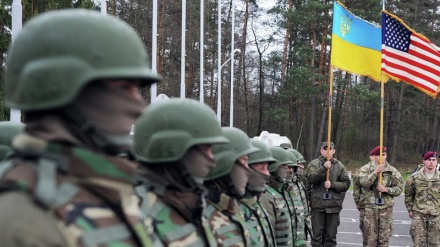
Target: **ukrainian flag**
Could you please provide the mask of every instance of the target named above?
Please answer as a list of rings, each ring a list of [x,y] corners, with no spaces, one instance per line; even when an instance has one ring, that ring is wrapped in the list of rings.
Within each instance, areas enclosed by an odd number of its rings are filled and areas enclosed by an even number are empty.
[[[331,55],[331,65],[335,68],[359,75],[369,77],[375,81],[380,82],[381,80],[381,47],[382,43],[381,32],[381,28],[374,25],[354,15],[338,2],[334,3]]]

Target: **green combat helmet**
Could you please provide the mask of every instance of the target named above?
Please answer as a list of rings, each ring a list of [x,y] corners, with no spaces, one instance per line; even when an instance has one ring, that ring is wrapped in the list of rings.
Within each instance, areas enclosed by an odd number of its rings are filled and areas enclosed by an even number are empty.
[[[24,124],[20,123],[16,123],[7,121],[2,121],[4,122],[0,122],[0,160],[5,160],[8,156],[12,154],[13,151],[11,147],[13,138],[18,134],[22,132],[24,128]]]
[[[179,161],[191,147],[204,144],[213,144],[228,143],[228,139],[222,135],[222,130],[217,120],[215,112],[207,105],[191,99],[169,99],[171,100],[156,103],[147,107],[144,112],[135,124],[134,147],[134,155],[141,161],[147,163],[164,163]]]
[[[272,155],[269,149],[265,143],[261,141],[255,139],[251,139],[251,142],[253,146],[259,149],[259,151],[255,153],[250,154],[248,164],[251,165],[251,164],[264,163],[266,162],[270,164],[275,163],[276,161],[272,156]]]
[[[289,154],[287,151],[280,147],[271,147],[270,150],[272,154],[273,158],[275,158],[277,161],[269,166],[269,172],[274,173],[272,172],[276,172],[281,165],[286,165],[293,164],[293,163]]]
[[[145,85],[160,81],[159,77],[150,68],[149,60],[142,40],[134,30],[126,23],[115,17],[105,16],[96,11],[75,9],[58,11],[41,15],[28,22],[17,36],[9,51],[5,76],[5,101],[8,106],[26,111],[34,111],[60,108],[72,102],[83,88],[89,83],[102,79],[130,79],[134,82]]]
[[[235,163],[240,157],[254,153],[260,150],[252,145],[248,136],[246,133],[239,129],[234,127],[222,127],[223,136],[227,138],[230,142],[227,144],[213,146],[213,152],[215,156],[217,163],[216,167],[210,171],[209,175],[207,176],[206,180],[212,180],[221,177],[230,173]]]
[[[298,166],[298,162],[299,158],[297,157],[295,151],[294,153],[294,149],[286,149],[286,150],[288,153],[290,158],[293,163],[288,165],[289,166],[299,167]]]
[[[306,161],[301,153],[295,149],[291,149],[291,152],[295,154],[298,160],[296,161],[299,163],[305,163]]]

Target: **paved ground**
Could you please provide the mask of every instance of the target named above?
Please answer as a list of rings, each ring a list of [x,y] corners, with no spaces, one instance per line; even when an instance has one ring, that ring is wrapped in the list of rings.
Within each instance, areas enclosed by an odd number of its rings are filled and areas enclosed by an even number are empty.
[[[362,234],[359,228],[359,213],[355,206],[353,198],[351,193],[347,193],[341,213],[341,223],[338,229],[337,241],[339,246],[362,246]],[[409,233],[409,229],[411,221],[404,205],[404,197],[403,194],[396,198],[394,209],[394,231],[390,241],[390,247],[401,247],[412,246],[412,241]]]

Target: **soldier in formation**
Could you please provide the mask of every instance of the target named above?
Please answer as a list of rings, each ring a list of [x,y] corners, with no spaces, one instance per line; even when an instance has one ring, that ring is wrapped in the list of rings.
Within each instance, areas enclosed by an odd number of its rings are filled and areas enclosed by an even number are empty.
[[[374,156],[374,160],[359,169],[358,178],[361,188],[360,188],[358,205],[365,208],[362,227],[363,235],[366,246],[375,246],[382,247],[388,245],[393,229],[393,212],[394,198],[402,193],[403,185],[403,180],[401,175],[396,168],[392,166],[386,161],[387,155],[387,148],[383,147],[381,155],[379,145],[370,152],[370,156]],[[379,181],[381,175],[383,181]]]
[[[286,181],[289,171],[288,164],[292,164],[292,162],[287,151],[280,147],[271,147],[270,150],[274,159],[277,161],[269,166],[270,178],[266,193],[263,194],[261,198],[261,202],[268,212],[271,224],[275,232],[275,235],[277,246],[294,246],[294,218],[292,217],[291,208],[287,200],[288,194]]]
[[[232,127],[222,127],[222,135],[228,139],[231,143],[219,145],[213,148],[214,153],[217,165],[210,172],[205,183],[208,188],[208,205],[205,214],[219,246],[252,246],[252,242],[250,234],[258,230],[256,225],[255,227],[249,224],[246,225],[239,213],[240,209],[238,201],[244,197],[250,174],[250,169],[248,165],[248,155],[259,151],[260,150],[252,145],[248,136],[240,129]]]
[[[245,196],[239,201],[240,213],[244,222],[245,226],[250,232],[251,246],[263,246],[272,247],[276,246],[274,231],[269,219],[269,216],[265,208],[261,205],[260,200],[261,195],[266,191],[266,184],[270,176],[268,166],[276,161],[273,157],[268,147],[262,141],[256,140],[250,140],[253,146],[259,149],[258,152],[250,154],[248,163],[250,168],[249,180]]]
[[[217,246],[216,242],[205,215],[204,180],[210,170],[215,167],[216,162],[211,148],[216,145],[230,142],[222,134],[221,128],[212,109],[197,101],[189,99],[171,99],[164,102],[156,103],[148,107],[135,124],[134,151],[135,156],[139,162],[140,167],[139,172],[140,178],[136,187],[136,193],[141,199],[142,218],[148,227],[154,232],[153,246]],[[182,114],[186,117],[187,121],[182,121]]]
[[[141,113],[144,106],[138,87],[160,81],[159,77],[149,69],[148,58],[142,40],[128,24],[114,17],[104,16],[93,10],[62,10],[42,14],[26,23],[9,50],[5,84],[6,105],[20,110],[26,114],[26,127],[22,134],[16,136],[13,143],[14,155],[0,166],[0,244],[9,247],[31,246],[38,247],[81,246],[150,246],[146,228],[139,218],[138,200],[132,194],[133,177],[136,171],[135,164],[117,157],[118,153],[126,152],[130,147],[131,139],[129,135],[133,123]]]
[[[306,161],[301,153],[299,152],[295,149],[288,149],[286,150],[294,154],[297,158],[298,167],[296,169],[294,166],[295,174],[294,172],[295,175],[292,180],[294,185],[297,187],[301,194],[301,199],[303,203],[304,207],[305,221],[305,236],[307,241],[308,237],[308,236],[312,236],[311,210],[309,202],[311,201],[308,197],[307,199],[307,193],[306,188],[304,182],[304,164]]]
[[[305,220],[305,212],[304,205],[301,199],[301,191],[299,187],[294,183],[294,179],[296,180],[295,172],[298,170],[297,158],[294,153],[288,151],[289,149],[285,151],[287,151],[292,162],[291,164],[288,164],[289,172],[286,179],[288,195],[287,200],[288,198],[289,205],[291,205],[291,210],[293,222],[294,242],[294,246],[302,246],[300,247],[306,246],[306,239],[305,232],[306,234],[305,225],[306,221]]]
[[[313,234],[311,243],[313,247],[328,246],[336,246],[336,241],[337,229],[340,223],[340,213],[345,195],[350,185],[350,179],[344,165],[339,161],[333,157],[336,151],[333,143],[331,141],[329,148],[327,142],[323,142],[320,149],[321,157],[311,161],[305,172],[306,181],[307,181],[306,187],[311,205],[311,214]],[[327,180],[326,175],[327,169],[329,169],[329,180]]]
[[[412,220],[410,232],[415,247],[431,247],[440,246],[440,236],[439,232],[440,228],[440,172],[436,169],[437,163],[437,152],[431,151],[423,153],[423,160],[424,166],[419,170],[412,174],[407,180],[405,186],[405,204],[409,214],[409,216]]]

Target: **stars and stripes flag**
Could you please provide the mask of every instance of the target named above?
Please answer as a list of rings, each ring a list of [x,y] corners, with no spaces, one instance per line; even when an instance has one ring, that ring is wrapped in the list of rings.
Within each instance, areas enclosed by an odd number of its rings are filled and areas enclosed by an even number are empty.
[[[403,81],[412,85],[432,97],[436,97],[440,89],[440,48],[433,44],[429,39],[413,30],[400,19],[386,11],[382,11],[382,72],[386,75],[397,81]]]

